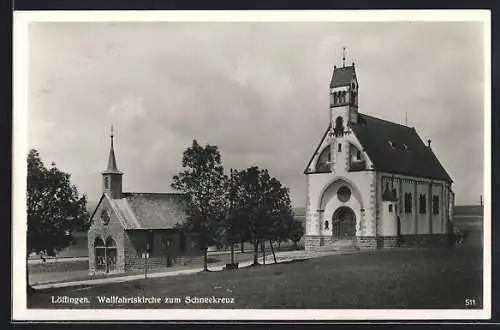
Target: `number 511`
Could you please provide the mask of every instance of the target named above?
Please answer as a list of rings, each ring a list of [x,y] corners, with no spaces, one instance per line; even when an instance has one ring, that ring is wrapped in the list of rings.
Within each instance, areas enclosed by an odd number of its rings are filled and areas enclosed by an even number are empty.
[[[477,304],[476,299],[472,298],[466,298],[465,301],[465,307],[475,307]]]

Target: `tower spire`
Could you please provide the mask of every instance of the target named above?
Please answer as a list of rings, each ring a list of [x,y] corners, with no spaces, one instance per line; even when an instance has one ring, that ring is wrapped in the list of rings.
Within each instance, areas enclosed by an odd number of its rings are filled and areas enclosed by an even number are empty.
[[[342,55],[343,55],[342,59],[343,63],[343,67],[345,67],[345,58],[346,60],[345,55],[346,51],[346,47],[343,47]]]
[[[108,161],[108,165],[106,171],[108,173],[120,173],[117,168],[115,155],[114,150],[114,129],[112,125],[111,128],[111,132],[110,137],[111,141],[110,150]]]

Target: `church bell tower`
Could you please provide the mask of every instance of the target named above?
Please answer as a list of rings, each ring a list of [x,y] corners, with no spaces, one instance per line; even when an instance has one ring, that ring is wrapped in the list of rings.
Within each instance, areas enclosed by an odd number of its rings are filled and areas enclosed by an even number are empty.
[[[330,85],[330,120],[333,130],[333,134],[336,136],[342,136],[346,130],[346,126],[357,123],[358,115],[358,83],[356,77],[354,62],[351,66],[345,66],[345,46],[343,50],[342,67],[337,68],[335,65],[334,68]]]
[[[111,134],[110,136],[111,140],[110,151],[108,161],[108,165],[106,170],[102,172],[103,182],[102,180],[103,188],[103,192],[108,194],[112,199],[117,199],[121,198],[122,192],[122,175],[124,174],[117,169],[113,140],[114,140],[113,127],[111,127]]]

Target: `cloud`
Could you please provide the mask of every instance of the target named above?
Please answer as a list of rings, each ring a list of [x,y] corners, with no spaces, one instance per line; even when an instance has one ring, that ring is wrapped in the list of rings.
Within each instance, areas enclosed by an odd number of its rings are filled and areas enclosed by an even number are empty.
[[[146,113],[143,103],[143,97],[133,95],[129,95],[119,102],[110,106],[106,113],[115,119],[126,121],[134,120],[135,119],[145,117]]]
[[[327,22],[279,23],[161,23],[97,23],[36,23],[30,27],[29,114],[29,143],[41,147],[42,155],[75,173],[75,184],[91,198],[100,194],[100,170],[104,169],[109,148],[109,125],[115,125],[115,147],[119,167],[125,172],[126,190],[162,191],[179,168],[182,151],[191,144],[192,139],[219,146],[226,167],[243,168],[258,162],[259,167],[266,167],[286,185],[290,187],[294,205],[305,205],[304,176],[302,172],[328,124],[328,85],[334,65],[340,65],[342,46],[347,46],[347,63],[355,61],[360,87],[360,112],[402,123],[406,111],[410,126],[415,126],[423,141],[431,138],[434,151],[455,180],[457,203],[475,203],[482,191],[483,138],[483,42],[481,24],[464,22],[332,23]],[[42,122],[55,122],[55,126],[44,128]]]

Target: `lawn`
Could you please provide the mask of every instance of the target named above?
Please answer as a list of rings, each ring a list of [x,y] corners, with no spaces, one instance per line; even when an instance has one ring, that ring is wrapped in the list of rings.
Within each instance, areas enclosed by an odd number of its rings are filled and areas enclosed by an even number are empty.
[[[463,248],[381,250],[350,255],[329,256],[285,264],[261,266],[230,271],[201,273],[183,276],[146,279],[88,287],[53,289],[37,292],[28,298],[28,308],[236,308],[389,308],[428,309],[436,308],[463,309],[465,299],[475,299],[477,309],[482,307],[482,250],[478,247],[461,247]],[[180,298],[181,302],[159,303],[113,304],[99,303],[98,296],[110,296],[131,297],[146,296]],[[185,304],[185,296],[196,297],[222,297],[234,298],[234,304]],[[90,302],[76,305],[65,303],[52,304],[53,297],[86,298]]]

